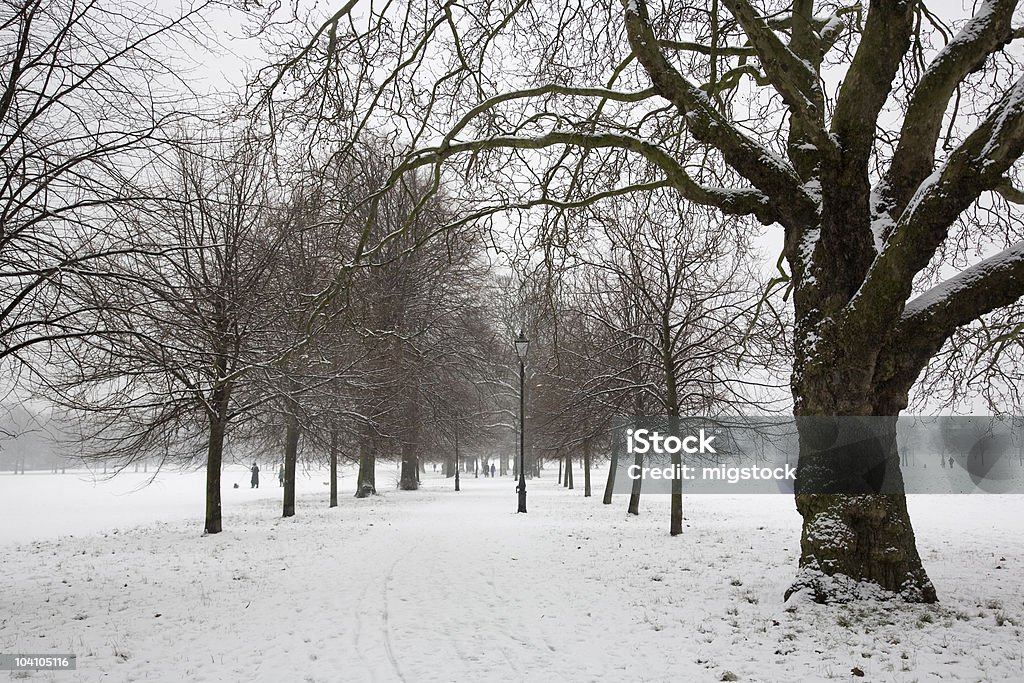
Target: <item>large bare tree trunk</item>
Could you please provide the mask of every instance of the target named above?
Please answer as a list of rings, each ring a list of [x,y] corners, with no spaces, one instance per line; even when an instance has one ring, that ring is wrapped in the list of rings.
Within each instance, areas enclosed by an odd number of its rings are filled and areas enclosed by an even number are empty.
[[[836,356],[812,358],[795,387],[800,435],[800,461],[797,474],[797,509],[804,519],[799,572],[786,597],[805,589],[818,602],[843,601],[865,596],[871,591],[864,582],[875,585],[915,602],[935,602],[938,597],[922,563],[907,510],[896,439],[896,418],[905,406],[911,380],[905,380],[894,390],[891,385],[857,381],[859,370],[845,368]],[[848,339],[848,344],[869,347],[867,340]],[[860,385],[862,391],[850,390]]]

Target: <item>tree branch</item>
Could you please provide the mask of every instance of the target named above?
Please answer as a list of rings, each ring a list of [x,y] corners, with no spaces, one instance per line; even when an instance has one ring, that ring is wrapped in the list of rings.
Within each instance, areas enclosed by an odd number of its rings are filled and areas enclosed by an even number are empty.
[[[892,216],[898,215],[906,206],[918,186],[931,172],[934,166],[936,144],[941,130],[943,118],[953,93],[967,75],[981,68],[989,55],[1005,46],[1013,37],[1011,21],[1018,0],[987,0],[963,28],[938,54],[931,63],[912,94],[903,123],[896,152],[878,193]]]
[[[908,48],[912,29],[912,20],[915,3],[909,0],[877,0],[870,4],[861,40],[841,88],[832,121],[831,129],[850,166],[866,179],[868,162],[872,149],[877,118],[889,95],[896,72]]]
[[[901,313],[916,274],[927,265],[958,215],[977,199],[980,194],[1001,184],[1005,173],[1024,152],[1024,76],[1006,93],[976,130],[954,151],[942,169],[924,181],[892,229],[892,233],[883,250],[872,265],[860,289],[847,306],[847,313],[861,317],[879,332]]]
[[[624,4],[627,39],[660,95],[671,102],[685,116],[688,128],[696,139],[719,150],[729,165],[748,180],[766,196],[778,213],[780,222],[791,230],[815,221],[818,211],[817,202],[804,190],[794,169],[782,159],[739,131],[731,121],[714,107],[707,95],[684,77],[666,59],[658,47],[658,41],[648,20],[646,0],[636,0]]]
[[[876,376],[896,393],[905,396],[927,363],[957,329],[995,310],[1012,304],[1024,295],[1024,242],[1018,242],[1011,247],[972,266],[921,294],[907,304],[884,352]]]
[[[818,77],[811,65],[794,54],[768,26],[763,17],[745,0],[722,0],[740,24],[755,49],[766,74],[793,114],[801,120],[804,136],[817,147],[820,153],[829,156],[835,153],[835,144],[824,129],[824,113],[818,104],[822,99]]]
[[[387,188],[394,187],[405,174],[426,166],[437,166],[455,155],[498,149],[543,149],[560,145],[574,146],[583,149],[621,149],[639,154],[664,172],[666,182],[687,199],[696,203],[713,207],[733,215],[754,215],[763,223],[768,224],[777,221],[775,209],[764,195],[753,189],[733,190],[703,186],[696,182],[674,158],[661,148],[633,137],[608,133],[591,135],[556,131],[535,138],[508,136],[502,136],[423,149],[413,154],[394,170],[381,191],[371,197],[367,225],[355,254],[360,255],[364,252],[371,228],[376,220],[377,206]]]

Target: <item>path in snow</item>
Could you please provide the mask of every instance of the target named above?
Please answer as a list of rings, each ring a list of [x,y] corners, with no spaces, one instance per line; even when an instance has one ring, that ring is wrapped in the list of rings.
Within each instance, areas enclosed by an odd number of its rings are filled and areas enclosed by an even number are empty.
[[[789,497],[688,497],[686,534],[673,540],[666,535],[668,497],[647,497],[641,518],[624,516],[625,498],[608,507],[543,479],[529,483],[529,514],[517,515],[513,480],[464,478],[462,493],[451,491],[451,480],[427,474],[421,492],[382,491],[381,496],[355,501],[346,485],[337,510],[326,509],[326,490],[316,473],[304,480],[296,518],[279,519],[279,488],[225,489],[225,533],[202,538],[200,518],[184,513],[184,501],[201,501],[202,474],[168,475],[161,486],[101,502],[105,489],[55,475],[0,476],[5,519],[22,519],[22,530],[0,529],[0,652],[77,653],[77,674],[37,673],[30,680],[221,681],[458,681],[720,680],[727,670],[743,681],[848,680],[855,666],[870,680],[1008,680],[1024,678],[1021,527],[1024,497],[916,497],[911,504],[920,546],[944,602],[939,606],[786,606],[780,599],[798,558],[799,521]],[[39,514],[60,520],[62,507],[86,517],[66,520],[75,537],[53,538],[46,523],[33,532],[42,540],[24,543],[32,515],[15,516],[7,504],[28,497]],[[109,519],[134,520],[137,509],[144,526],[114,528]],[[382,467],[377,480],[387,485],[395,473]],[[131,487],[129,475],[115,486]]]

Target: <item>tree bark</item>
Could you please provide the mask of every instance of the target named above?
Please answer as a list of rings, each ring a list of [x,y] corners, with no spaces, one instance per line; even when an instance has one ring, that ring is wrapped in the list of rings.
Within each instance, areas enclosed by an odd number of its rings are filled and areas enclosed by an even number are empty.
[[[405,428],[402,435],[402,445],[401,449],[402,455],[399,485],[400,490],[417,490],[419,486],[418,471],[419,467],[418,458],[419,422],[418,405],[414,396],[407,399],[405,414]]]
[[[681,534],[683,530],[682,485],[682,480],[678,477],[672,477],[671,483],[670,536],[676,536]],[[678,415],[671,415],[669,419],[669,433],[676,436],[680,436],[679,420]],[[681,453],[677,451],[671,454],[671,460],[674,472],[681,471],[682,459]]]
[[[370,445],[364,442],[360,444],[360,454],[355,496],[357,498],[363,498],[376,494],[375,481],[375,455]]]
[[[402,457],[399,489],[404,490],[417,490],[419,487],[418,474],[418,466],[416,450],[416,443],[403,442],[402,447]]]
[[[285,450],[285,476],[283,498],[283,517],[290,517],[295,515],[295,477],[298,445],[300,434],[298,416],[296,410],[297,406],[294,401],[288,401],[289,410],[286,419]]]
[[[460,492],[460,462],[458,432],[456,428],[454,441],[455,453],[455,491]]]
[[[638,477],[632,481],[631,491],[627,511],[628,514],[639,515],[639,505],[641,493],[642,479]],[[643,467],[643,455],[638,452],[635,453],[634,462],[638,469]]]
[[[613,439],[611,456],[609,464],[609,469],[602,501],[603,504],[608,505],[612,503],[613,493],[618,464],[620,440],[615,438],[613,433]]]
[[[206,503],[204,532],[208,534],[220,533],[222,529],[221,508],[221,475],[223,463],[223,449],[228,420],[228,409],[231,391],[229,386],[220,385],[213,390],[210,403],[213,411],[209,416],[209,430],[208,453],[206,472]]]
[[[861,392],[835,391],[836,380],[857,377],[858,370],[843,367],[826,347],[824,355],[806,366],[799,385],[798,424],[800,435],[800,458],[797,475],[796,505],[803,519],[799,571],[786,596],[805,590],[818,602],[840,602],[869,596],[879,588],[899,594],[907,601],[932,603],[938,599],[934,588],[923,567],[906,505],[906,497],[895,436],[898,413],[906,406],[911,379],[896,390],[887,390],[870,381]],[[846,387],[857,387],[856,381],[841,383]],[[848,344],[861,344],[857,340],[848,339]]]
[[[584,442],[584,454],[583,458],[584,476],[584,482],[585,488],[584,497],[591,497],[592,493],[591,482],[591,442],[588,440]]]
[[[338,481],[337,470],[339,443],[339,435],[337,429],[331,429],[330,452],[330,476],[329,480],[330,486],[330,491],[329,508],[337,507],[338,503]]]
[[[221,507],[221,475],[223,456],[223,448],[226,429],[226,422],[221,416],[210,416],[210,433],[208,445],[208,454],[206,470],[206,503],[204,531],[208,534],[213,534],[222,532]]]

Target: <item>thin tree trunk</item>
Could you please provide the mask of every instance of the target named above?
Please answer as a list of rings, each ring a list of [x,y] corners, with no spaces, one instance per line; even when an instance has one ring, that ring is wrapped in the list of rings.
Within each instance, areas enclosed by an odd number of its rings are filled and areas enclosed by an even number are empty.
[[[330,476],[329,474],[330,492],[329,507],[333,508],[338,506],[338,474],[337,470],[339,443],[339,435],[337,429],[332,429],[330,439]]]
[[[402,447],[401,473],[399,487],[402,490],[418,490],[418,478],[417,474],[418,468],[416,449],[416,443],[403,442]]]
[[[680,535],[683,530],[682,483],[681,477],[674,476],[671,481],[670,536]],[[680,427],[678,415],[674,414],[669,417],[669,434],[680,437]],[[681,472],[682,454],[677,451],[671,454],[672,472]]]
[[[591,497],[592,493],[591,482],[591,442],[588,440],[584,442],[584,454],[583,459],[585,492],[583,497]]]
[[[614,431],[613,436],[612,450],[609,465],[609,469],[603,496],[602,503],[608,505],[612,503],[615,482],[619,456],[620,441],[616,436],[617,430]]]
[[[632,481],[631,493],[627,510],[628,514],[638,515],[642,483],[642,478],[638,477]],[[643,454],[636,452],[634,459],[634,463],[637,467],[637,472],[640,471],[643,465]]]
[[[223,450],[226,428],[226,420],[220,415],[210,416],[210,432],[208,444],[208,453],[206,469],[206,505],[204,530],[208,535],[222,532],[221,507],[221,474],[223,458]],[[222,392],[216,391],[214,397],[216,402]],[[227,399],[222,399],[225,404]]]
[[[455,454],[455,491],[460,492],[460,466],[459,446],[458,431],[456,427],[454,438]]]
[[[559,461],[558,478],[558,484],[561,485],[563,484],[563,457],[560,456],[558,460]]]
[[[360,454],[355,496],[357,498],[363,498],[376,494],[375,481],[375,455],[372,449],[366,442],[360,444]]]
[[[288,413],[286,417],[285,452],[285,476],[283,498],[283,517],[290,517],[295,515],[295,479],[298,445],[300,434],[296,403],[292,401],[287,401]]]
[[[566,487],[570,490],[574,490],[573,467],[573,462],[571,454],[566,454]]]
[[[418,458],[419,424],[418,405],[413,396],[407,399],[405,412],[406,427],[403,434],[401,451],[402,455],[399,484],[400,490],[417,490],[419,486],[418,471],[419,467]]]

